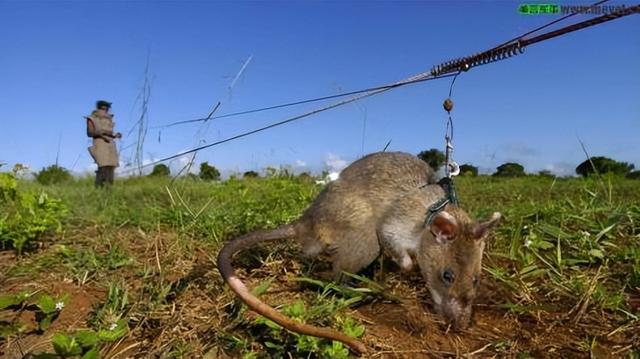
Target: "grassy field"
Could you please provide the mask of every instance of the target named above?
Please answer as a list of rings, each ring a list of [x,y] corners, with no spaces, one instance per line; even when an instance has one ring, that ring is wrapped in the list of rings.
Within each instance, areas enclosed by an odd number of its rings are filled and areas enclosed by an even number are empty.
[[[110,190],[95,190],[90,179],[43,187],[33,182],[0,179],[0,237],[4,248],[0,254],[0,357],[17,358],[29,353],[51,353],[40,357],[170,358],[347,357],[349,353],[342,345],[289,333],[243,308],[224,284],[215,266],[215,257],[224,240],[258,228],[272,228],[295,219],[322,188],[309,179],[284,177],[209,182],[144,178],[123,180]],[[640,358],[640,181],[606,177],[602,179],[557,179],[542,177],[507,179],[479,177],[456,179],[461,205],[476,218],[486,218],[494,211],[502,212],[506,219],[492,237],[484,261],[484,275],[475,311],[475,326],[463,332],[451,332],[431,310],[431,300],[418,273],[400,274],[392,263],[381,259],[354,280],[355,289],[321,281],[314,277],[314,264],[298,259],[296,246],[285,242],[242,254],[235,262],[241,275],[261,298],[295,318],[320,325],[332,326],[364,341],[371,349],[371,357],[454,357],[458,356],[535,358],[612,357]],[[11,241],[22,242],[20,255]]]

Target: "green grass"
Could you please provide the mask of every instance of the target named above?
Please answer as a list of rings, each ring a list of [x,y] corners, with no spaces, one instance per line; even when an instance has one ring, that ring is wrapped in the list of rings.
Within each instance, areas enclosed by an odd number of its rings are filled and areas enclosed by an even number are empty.
[[[76,227],[97,225],[116,228],[126,226],[140,228],[144,230],[154,230],[161,226],[168,226],[181,232],[216,241],[220,241],[234,234],[246,232],[255,228],[273,227],[296,218],[300,213],[313,199],[320,189],[308,181],[285,178],[234,180],[222,182],[208,182],[185,179],[174,181],[169,179],[144,177],[118,181],[117,185],[106,190],[94,188],[92,180],[88,178],[69,184],[42,186],[32,182],[24,183],[24,187],[31,189],[45,190],[53,196],[71,204],[69,225]]]
[[[40,249],[32,249],[8,266],[7,277],[13,280],[36,281],[48,275],[92,288],[103,294],[100,304],[79,328],[69,328],[68,334],[84,326],[99,330],[122,319],[129,320],[128,341],[147,339],[146,353],[170,353],[176,357],[188,357],[223,350],[253,358],[263,351],[275,356],[290,352],[329,357],[344,356],[344,348],[325,342],[286,333],[268,321],[247,317],[245,312],[229,305],[233,297],[222,283],[211,263],[222,242],[236,235],[261,228],[273,228],[296,219],[322,189],[310,180],[290,177],[281,177],[205,182],[186,179],[140,178],[120,180],[110,189],[95,189],[90,178],[48,186],[21,181],[17,190],[35,193],[46,192],[50,198],[60,199],[67,209],[61,231],[38,239],[46,244]],[[477,219],[488,218],[493,211],[501,211],[506,218],[490,241],[484,261],[485,283],[498,293],[501,300],[496,306],[518,320],[540,317],[540,313],[563,313],[560,321],[568,326],[594,317],[610,329],[638,326],[640,313],[629,305],[629,298],[640,289],[640,181],[615,177],[558,179],[543,177],[513,178],[456,178],[456,186],[462,207]],[[347,308],[356,307],[367,300],[394,301],[398,294],[387,291],[385,284],[358,276],[359,289],[355,291],[308,278],[299,279],[313,292],[283,305],[280,309],[298,319],[361,335],[360,324],[349,315]],[[276,251],[256,250],[243,256],[238,265],[257,279],[285,278],[281,262],[292,259],[290,246],[277,246]],[[202,325],[184,331],[189,334],[177,339],[167,331],[184,320],[184,314],[176,314],[182,298],[211,298],[209,309],[192,320]],[[580,342],[566,344],[586,355],[592,351],[597,335],[586,331]],[[519,343],[506,340],[492,346],[495,355],[511,350],[536,355],[526,347],[515,348]],[[105,344],[101,352],[111,354],[115,344]],[[301,268],[287,270],[299,276],[306,275]],[[263,292],[270,286],[264,281]]]

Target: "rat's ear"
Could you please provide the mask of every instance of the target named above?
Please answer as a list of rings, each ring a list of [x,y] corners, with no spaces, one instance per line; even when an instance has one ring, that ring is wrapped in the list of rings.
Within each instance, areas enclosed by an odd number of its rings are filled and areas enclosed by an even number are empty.
[[[494,226],[501,220],[502,216],[500,212],[494,212],[491,218],[487,221],[482,223],[476,224],[473,230],[473,238],[478,240],[483,239]]]
[[[458,224],[455,218],[450,214],[445,211],[441,211],[434,217],[430,226],[430,231],[434,236],[437,242],[441,244],[449,240],[453,239],[457,231]]]

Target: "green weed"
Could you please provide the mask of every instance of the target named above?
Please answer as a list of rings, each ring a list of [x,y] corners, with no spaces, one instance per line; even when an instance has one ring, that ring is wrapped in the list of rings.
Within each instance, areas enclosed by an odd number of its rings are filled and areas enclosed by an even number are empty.
[[[69,299],[69,295],[65,294],[55,298],[46,293],[38,294],[24,291],[17,294],[3,295],[0,296],[0,311],[5,310],[9,310],[17,312],[30,311],[34,313],[37,324],[37,331],[41,333],[47,330],[51,324],[65,307]],[[0,337],[6,338],[15,335],[24,331],[25,325],[20,320],[18,315],[11,321],[0,320]]]
[[[363,294],[359,291],[336,285],[332,283],[327,283],[306,278],[301,278],[300,281],[322,287],[322,291],[316,294],[311,305],[307,305],[305,301],[301,299],[289,304],[283,305],[280,309],[283,313],[294,320],[322,326],[332,326],[350,336],[358,338],[364,334],[365,328],[349,315],[343,314],[344,310],[357,304],[363,299]],[[260,340],[270,355],[278,357],[293,353],[301,357],[316,355],[323,358],[349,358],[349,350],[342,343],[288,332],[278,325],[267,318],[259,316],[252,321],[243,323],[249,330],[259,333]],[[259,295],[267,291],[270,281],[265,281],[254,289],[254,295]],[[251,356],[251,352],[245,352],[245,356]]]
[[[97,273],[102,273],[132,264],[133,260],[125,251],[118,246],[111,246],[107,252],[103,254],[96,253],[93,249],[83,248],[76,249],[65,245],[58,246],[57,254],[62,258],[62,261],[71,273],[74,279],[80,284],[84,284],[89,280]]]
[[[129,295],[128,291],[123,283],[109,283],[108,292],[105,302],[96,308],[93,317],[90,322],[94,328],[98,329],[99,334],[101,330],[103,334],[107,339],[109,336],[109,332],[116,329],[121,330],[125,330],[124,327],[128,329],[126,315],[130,308]]]
[[[4,249],[13,247],[20,255],[26,247],[33,247],[33,242],[39,241],[46,232],[59,232],[62,228],[62,220],[66,214],[66,206],[59,200],[51,198],[43,191],[39,192],[19,191],[17,179],[11,174],[7,173],[0,173],[0,246]]]

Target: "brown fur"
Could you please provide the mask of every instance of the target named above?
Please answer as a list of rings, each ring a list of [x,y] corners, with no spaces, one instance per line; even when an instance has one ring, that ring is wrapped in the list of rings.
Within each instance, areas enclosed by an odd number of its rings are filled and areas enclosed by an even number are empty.
[[[260,301],[236,277],[231,264],[231,256],[238,251],[249,248],[261,241],[282,238],[294,238],[301,244],[303,253],[310,257],[327,255],[333,267],[333,273],[337,278],[344,271],[352,273],[358,272],[373,262],[383,247],[404,268],[408,270],[414,266],[409,258],[416,258],[428,285],[436,290],[436,295],[445,295],[452,298],[463,298],[470,304],[476,292],[468,290],[467,280],[462,280],[443,291],[436,279],[443,267],[451,267],[464,278],[477,272],[482,254],[483,241],[467,238],[475,232],[487,233],[471,222],[463,211],[450,206],[446,208],[448,215],[442,213],[437,215],[432,224],[427,229],[424,225],[427,208],[444,195],[442,188],[435,184],[435,176],[426,163],[409,154],[397,153],[374,153],[354,162],[340,174],[340,178],[326,187],[298,220],[277,230],[252,233],[227,243],[218,256],[218,265],[225,281],[251,309],[273,320],[289,330],[344,342],[356,352],[363,352],[367,349],[362,343],[334,330],[311,326],[293,321]],[[442,311],[445,316],[450,314],[437,306],[437,310]],[[444,244],[442,239],[448,235]]]
[[[469,219],[468,215],[458,208],[447,206],[446,211],[456,219],[456,233],[450,238],[446,239],[444,243],[439,243],[430,232],[424,231],[417,254],[418,265],[434,298],[437,296],[441,299],[435,303],[435,309],[457,329],[466,327],[470,324],[472,304],[477,292],[481,274],[481,263],[485,242],[484,238],[485,232],[479,234],[476,229],[479,225]],[[444,270],[450,270],[455,279],[449,287],[441,280]]]

